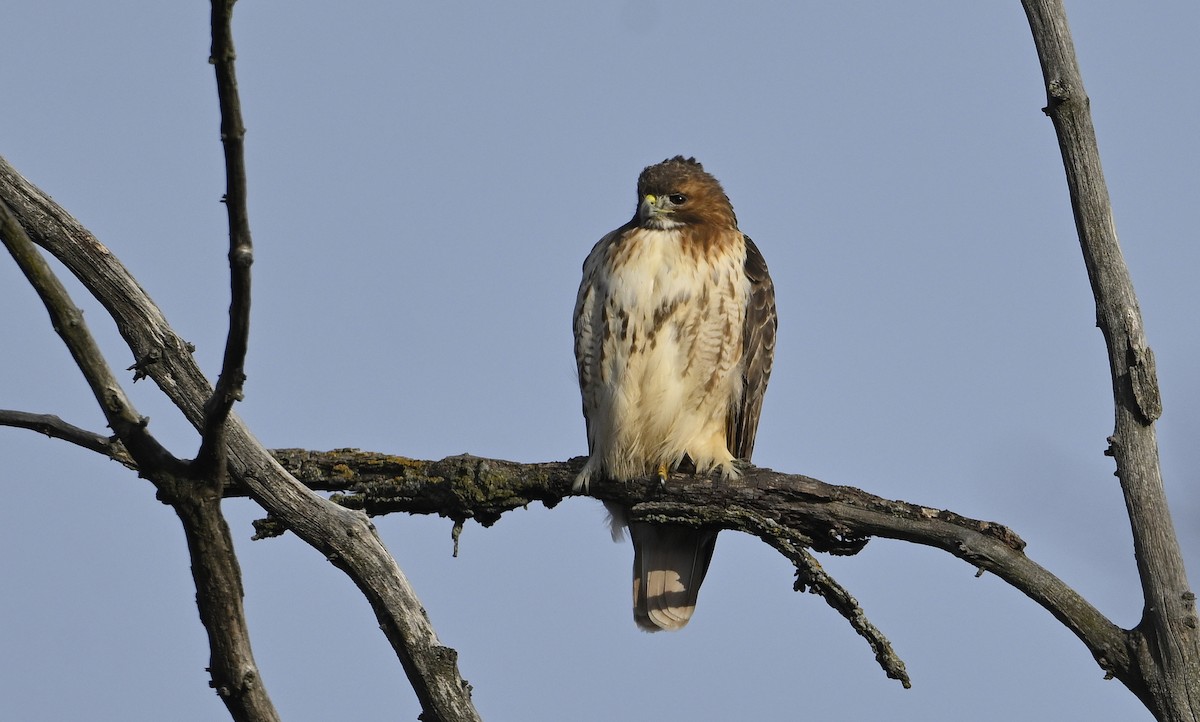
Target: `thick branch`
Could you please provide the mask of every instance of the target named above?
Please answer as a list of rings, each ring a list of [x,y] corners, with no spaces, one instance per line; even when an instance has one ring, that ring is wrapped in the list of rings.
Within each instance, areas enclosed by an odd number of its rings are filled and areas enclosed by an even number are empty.
[[[1153,354],[1145,339],[1140,309],[1118,241],[1090,112],[1064,9],[1060,0],[1023,0],[1048,91],[1046,110],[1057,132],[1079,239],[1096,303],[1097,321],[1107,345],[1115,408],[1115,430],[1109,441],[1128,510],[1145,604],[1142,622],[1137,628],[1143,645],[1138,658],[1147,687],[1138,694],[1160,720],[1194,720],[1200,718],[1200,638],[1195,605],[1162,484],[1154,424],[1162,410]]]
[[[172,506],[181,521],[187,542],[196,589],[197,608],[208,637],[210,652],[209,672],[211,683],[235,722],[277,722],[280,718],[269,697],[254,660],[244,609],[242,578],[229,527],[220,509],[219,485],[213,480],[187,480],[173,484],[159,484],[160,496]]]
[[[470,700],[470,687],[458,673],[455,651],[441,645],[415,593],[365,516],[330,504],[301,485],[279,466],[234,413],[227,422],[230,478],[244,486],[259,504],[283,521],[287,527],[342,569],[363,592],[400,660],[423,707],[426,722],[473,720],[480,719]],[[117,258],[72,217],[0,158],[0,198],[9,203],[32,238],[56,257],[84,284],[111,316],[134,354],[138,376],[149,376],[197,428],[203,427],[205,405],[213,390],[191,356],[191,348],[169,327],[160,311]]]
[[[681,522],[742,531],[763,539],[777,549],[799,545],[836,554],[857,554],[871,536],[896,539],[939,548],[984,571],[992,572],[1045,608],[1080,638],[1107,672],[1138,684],[1128,647],[1130,637],[1072,589],[1023,553],[1024,541],[1005,526],[929,507],[881,498],[853,487],[830,485],[807,476],[782,474],[768,469],[749,468],[739,482],[678,478],[664,487],[655,478],[621,484],[597,479],[590,488],[593,496],[629,507],[633,518]],[[326,453],[284,448],[273,453],[298,479],[315,489],[334,491],[337,502],[376,515],[397,512],[440,514],[456,521],[474,519],[487,526],[497,521],[504,512],[538,501],[551,508],[571,494],[571,485],[584,460],[530,464],[462,455],[431,462],[343,448]],[[259,535],[269,535],[273,530],[263,527]]]

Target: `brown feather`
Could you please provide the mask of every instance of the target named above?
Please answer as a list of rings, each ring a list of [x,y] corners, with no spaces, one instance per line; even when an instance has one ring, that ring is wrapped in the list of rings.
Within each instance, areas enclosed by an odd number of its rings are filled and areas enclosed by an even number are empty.
[[[752,285],[743,330],[743,392],[739,405],[729,418],[727,437],[733,456],[748,462],[752,456],[764,395],[772,369],[777,325],[777,317],[773,282],[761,253],[749,237],[745,237],[746,253],[745,271]]]

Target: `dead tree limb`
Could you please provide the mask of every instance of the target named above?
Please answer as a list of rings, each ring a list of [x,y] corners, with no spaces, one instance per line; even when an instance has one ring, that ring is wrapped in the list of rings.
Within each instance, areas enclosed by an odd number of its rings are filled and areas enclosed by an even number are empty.
[[[34,413],[5,409],[0,411],[0,426],[7,426],[32,430],[104,455],[132,469],[137,469],[136,465],[118,438],[86,430],[69,423],[55,415]]]
[[[140,474],[155,484],[160,498],[172,506],[182,522],[189,549],[198,609],[209,638],[211,685],[217,690],[235,722],[275,722],[279,719],[263,686],[251,653],[243,606],[243,589],[231,535],[219,508],[223,488],[220,477],[196,475],[196,466],[176,458],[156,440],[113,374],[83,320],[82,314],[5,202],[0,199],[0,238],[44,303],[53,324],[86,379],[107,420]],[[77,443],[87,440],[71,429],[51,422],[47,428]],[[22,417],[9,415],[5,418],[22,422]],[[98,450],[115,458],[108,448]]]
[[[304,487],[281,468],[234,413],[226,421],[226,441],[231,481],[243,486],[256,501],[351,578],[365,595],[407,674],[429,722],[455,722],[480,719],[470,699],[470,687],[458,672],[455,651],[440,644],[417,595],[363,514],[336,506]],[[167,323],[162,313],[119,260],[65,210],[0,158],[0,198],[9,204],[18,223],[38,245],[60,260],[99,301],[116,325],[133,354],[138,375],[151,378],[197,429],[203,428],[206,405],[214,390],[191,356],[191,348]]]
[[[849,555],[859,552],[871,537],[896,539],[942,549],[978,569],[997,575],[1051,613],[1085,644],[1108,674],[1138,683],[1130,648],[1131,634],[1112,622],[1064,582],[1024,554],[1025,541],[1004,525],[970,518],[946,510],[879,497],[854,487],[828,484],[813,478],[751,467],[738,482],[679,478],[664,487],[656,478],[624,483],[599,480],[589,495],[629,507],[633,518],[708,526],[751,533],[790,557],[786,549],[797,545],[832,554]],[[584,460],[528,464],[463,455],[432,462],[344,448],[326,453],[283,448],[273,452],[279,461],[310,488],[333,491],[336,502],[375,515],[399,512],[442,515],[458,523],[472,518],[486,526],[496,522],[504,512],[538,502],[551,508],[572,494],[571,485]],[[883,636],[866,634],[856,626],[856,630],[868,639],[886,671],[902,680],[899,667],[887,659]],[[268,536],[283,530],[268,523],[260,527],[259,536]]]
[[[1142,620],[1133,630],[1121,630],[1052,574],[1026,557],[1022,540],[1005,527],[933,508],[883,499],[854,488],[829,485],[811,478],[753,469],[738,483],[697,479],[663,488],[653,480],[624,484],[597,482],[592,495],[630,505],[632,518],[665,520],[746,531],[766,540],[798,564],[798,586],[819,585],[855,617],[852,597],[817,576],[805,549],[855,554],[874,535],[938,547],[982,570],[994,572],[1051,612],[1086,644],[1102,667],[1132,690],[1161,721],[1200,719],[1200,628],[1162,486],[1154,425],[1162,410],[1152,353],[1146,341],[1137,302],[1118,244],[1083,86],[1062,5],[1058,0],[1023,0],[1044,74],[1050,116],[1059,137],[1077,229],[1110,359],[1116,425],[1110,444],[1130,518],[1145,605]],[[231,209],[231,260],[235,300],[231,305],[230,339],[218,389],[212,390],[191,359],[189,350],[121,265],[73,219],[0,161],[0,212],[5,240],[45,301],[55,291],[33,264],[26,232],[70,268],[112,315],[135,355],[138,374],[151,377],[199,429],[226,428],[230,484],[209,489],[209,502],[222,493],[246,493],[351,576],[373,606],[431,719],[478,719],[449,650],[440,646],[402,575],[362,515],[329,504],[300,486],[228,410],[239,393],[243,310],[248,308],[249,282],[239,291],[239,267],[249,271],[249,235],[239,242],[235,212]],[[566,496],[579,461],[534,465],[464,457],[425,462],[342,451],[327,455],[281,450],[277,459],[316,488],[339,489],[338,503],[372,513],[442,513],[459,523],[471,517],[491,524],[506,510],[537,500],[552,506]],[[48,309],[84,372],[120,441],[142,473],[157,475],[163,495],[171,501],[170,478],[189,476],[186,466],[160,447],[80,338],[73,306],[47,302]],[[67,424],[38,422],[9,412],[0,422],[36,428],[112,456],[112,449]],[[216,517],[200,514],[191,529],[211,528]],[[233,2],[214,0],[214,21],[220,4],[227,14]],[[226,136],[240,141],[240,118]],[[223,58],[214,35],[214,59]],[[244,290],[246,305],[235,299]]]
[[[212,46],[210,59],[215,71],[221,120],[221,138],[225,156],[226,190],[223,200],[227,210],[229,231],[229,260],[231,280],[231,300],[229,312],[229,325],[222,365],[213,393],[205,407],[205,417],[201,429],[202,439],[196,462],[223,476],[226,472],[224,425],[234,403],[243,397],[244,363],[248,347],[251,299],[251,266],[253,259],[252,240],[248,215],[244,144],[245,132],[235,70],[235,53],[232,28],[232,13],[235,0],[211,0],[211,24]]]
[[[1144,613],[1131,638],[1133,662],[1128,679],[1117,674],[1161,721],[1200,720],[1200,625],[1162,483],[1155,427],[1162,408],[1153,355],[1144,334],[1140,309],[1118,240],[1086,94],[1062,0],[1023,0],[1043,74],[1047,95],[1046,114],[1052,119],[1059,141],[1078,236],[1096,304],[1097,322],[1106,342],[1115,408],[1115,429],[1107,453],[1114,458],[1133,533],[1134,548],[1144,599]]]

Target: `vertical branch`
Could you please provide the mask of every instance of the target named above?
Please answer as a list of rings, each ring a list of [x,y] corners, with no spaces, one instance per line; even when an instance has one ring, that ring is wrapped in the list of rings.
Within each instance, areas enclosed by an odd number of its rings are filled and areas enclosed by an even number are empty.
[[[375,609],[383,629],[395,647],[426,712],[421,717],[448,722],[479,719],[469,699],[470,687],[459,677],[454,650],[439,645],[424,611],[393,559],[386,553],[368,522],[366,531],[355,528],[364,522],[358,518],[343,525],[331,508],[323,506],[321,520],[332,526],[315,538],[299,524],[290,527],[314,546],[332,546],[329,558],[353,577]],[[222,370],[210,401],[204,406],[203,439],[198,462],[213,461],[219,474],[226,474],[225,423],[233,403],[241,397],[249,325],[251,242],[247,208],[243,141],[245,130],[241,115],[234,64],[235,54],[232,33],[232,13],[235,0],[212,0],[212,40],[211,61],[215,67],[221,115],[221,138],[225,149],[227,188],[224,199],[229,217],[232,292],[229,331]],[[359,537],[352,548],[334,552],[340,544],[330,542],[329,537]],[[304,505],[325,504],[303,491],[289,489],[300,494]],[[279,497],[286,483],[277,488],[255,497]],[[267,508],[283,517],[291,516],[267,502]],[[367,576],[362,567],[372,567]]]
[[[1136,630],[1142,649],[1135,650],[1146,688],[1140,695],[1159,719],[1200,719],[1200,642],[1195,607],[1162,484],[1154,423],[1162,413],[1153,353],[1147,344],[1132,282],[1119,245],[1086,94],[1061,0],[1023,0],[1041,65],[1048,95],[1047,115],[1052,119],[1059,141],[1078,235],[1096,303],[1097,322],[1106,340],[1115,406],[1115,427],[1107,453],[1114,458],[1132,528],[1135,552],[1145,602],[1143,617]]]
[[[234,68],[235,55],[231,27],[234,0],[212,0],[210,62],[214,65],[221,117],[221,134],[226,166],[226,192],[223,199],[228,213],[231,290],[228,331],[221,370],[214,390],[205,405],[201,429],[201,445],[194,464],[195,483],[171,502],[184,527],[197,588],[197,608],[208,635],[211,653],[210,673],[216,689],[235,722],[277,722],[279,717],[263,686],[254,661],[244,612],[242,578],[229,527],[220,509],[221,493],[229,475],[225,425],[234,403],[243,397],[244,363],[248,347],[253,252],[247,209],[243,142],[244,132]]]
[[[231,276],[230,322],[222,366],[212,397],[206,405],[198,463],[211,466],[224,475],[223,427],[234,402],[241,399],[244,380],[244,362],[248,346],[251,297],[251,267],[253,252],[247,205],[247,183],[245,170],[243,141],[245,133],[235,72],[235,52],[232,35],[232,13],[235,0],[211,0],[212,43],[210,61],[214,65],[221,118],[220,133],[225,155],[226,191],[223,200],[227,208],[229,231],[229,260]]]
[[[160,487],[160,496],[171,504],[184,528],[196,590],[199,616],[207,634],[210,650],[209,672],[212,686],[225,705],[234,722],[279,722],[279,717],[262,681],[252,654],[249,632],[244,613],[242,578],[229,527],[220,509],[221,495],[219,488],[203,482]],[[175,496],[170,496],[171,491],[180,492]]]

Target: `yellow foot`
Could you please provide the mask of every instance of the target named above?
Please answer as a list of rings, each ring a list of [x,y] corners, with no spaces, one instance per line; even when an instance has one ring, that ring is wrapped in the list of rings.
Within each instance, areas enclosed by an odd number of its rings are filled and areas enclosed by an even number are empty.
[[[663,463],[659,465],[657,473],[660,481],[660,483],[665,483],[668,477],[668,469],[667,464]]]

